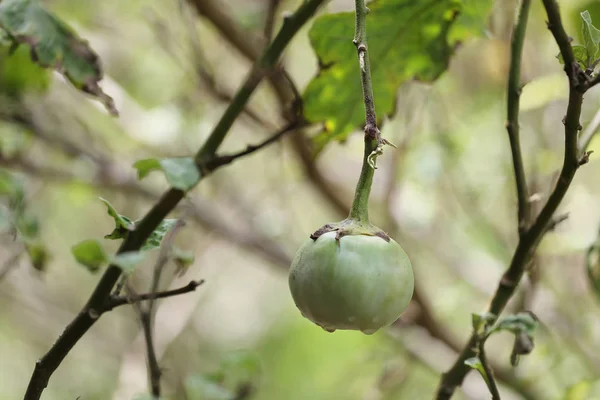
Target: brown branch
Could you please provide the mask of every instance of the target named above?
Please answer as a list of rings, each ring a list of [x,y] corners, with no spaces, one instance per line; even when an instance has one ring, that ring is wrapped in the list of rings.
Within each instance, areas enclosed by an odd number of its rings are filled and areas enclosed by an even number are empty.
[[[245,150],[226,155],[218,155],[214,158],[206,162],[203,166],[203,170],[210,172],[225,165],[229,164],[240,158],[244,157],[253,153],[277,141],[287,134],[301,127],[300,123],[293,122],[288,124],[271,135],[266,139],[260,143],[255,145],[248,145]]]
[[[525,173],[525,169],[521,153],[519,133],[519,107],[521,91],[521,59],[531,0],[521,0],[521,6],[519,12],[518,18],[513,31],[511,43],[511,58],[507,88],[507,121],[506,126],[509,138],[512,156],[515,179],[517,191],[518,205],[518,230],[520,236],[528,229],[530,221],[530,206],[528,190]]]
[[[129,305],[148,300],[153,300],[171,297],[195,291],[195,289],[205,283],[203,279],[198,281],[193,281],[182,287],[165,291],[160,291],[148,293],[123,296],[115,296],[110,298],[106,305],[106,311],[110,311],[118,306]]]
[[[552,219],[554,214],[565,195],[580,164],[577,146],[579,123],[583,98],[581,87],[582,76],[583,72],[575,61],[568,36],[564,30],[560,17],[556,0],[542,0],[548,16],[548,26],[558,45],[565,61],[565,71],[569,80],[569,98],[566,116],[564,120],[565,130],[565,151],[562,169],[555,187],[546,203],[532,225],[521,236],[508,269],[504,274],[492,299],[488,310],[491,314],[499,316],[514,293]],[[477,336],[473,334],[457,360],[450,370],[443,375],[437,390],[436,399],[442,400],[451,398],[457,386],[460,386],[469,370],[468,366],[464,365],[464,361],[474,355],[473,347],[477,344]]]

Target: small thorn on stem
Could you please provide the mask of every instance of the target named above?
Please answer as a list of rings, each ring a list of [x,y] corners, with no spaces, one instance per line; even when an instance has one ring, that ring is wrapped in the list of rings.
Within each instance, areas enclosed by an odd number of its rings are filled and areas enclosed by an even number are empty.
[[[569,218],[569,213],[565,213],[555,217],[551,220],[548,226],[548,231],[553,231],[557,226],[557,225],[566,220]]]
[[[594,152],[593,150],[589,150],[584,153],[579,160],[578,165],[579,166],[581,166],[588,163],[589,161],[590,155]]]

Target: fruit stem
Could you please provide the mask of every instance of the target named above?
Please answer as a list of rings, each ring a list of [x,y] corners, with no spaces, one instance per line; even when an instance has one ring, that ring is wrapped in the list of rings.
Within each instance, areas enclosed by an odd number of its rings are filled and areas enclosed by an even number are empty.
[[[353,202],[350,213],[349,218],[357,220],[362,223],[368,224],[368,203],[375,167],[374,160],[381,152],[382,145],[387,143],[382,139],[377,125],[370,69],[370,65],[367,48],[366,31],[366,16],[369,11],[365,4],[365,0],[355,0],[356,19],[355,32],[353,42],[357,49],[359,63],[361,75],[362,88],[366,118],[366,124],[364,129],[365,135],[364,139],[365,143],[362,168],[356,188]]]
[[[369,224],[368,209],[368,203],[375,169],[369,164],[369,157],[376,149],[378,145],[378,139],[372,139],[365,134],[365,139],[362,169],[359,178],[356,188],[352,206],[350,211],[349,218],[357,220],[362,223]]]

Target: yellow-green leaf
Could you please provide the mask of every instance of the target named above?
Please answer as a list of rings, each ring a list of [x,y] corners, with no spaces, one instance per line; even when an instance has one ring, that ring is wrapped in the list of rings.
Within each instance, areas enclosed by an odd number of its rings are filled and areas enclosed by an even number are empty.
[[[367,36],[376,111],[380,120],[394,113],[397,90],[402,83],[413,78],[429,82],[436,80],[446,69],[457,42],[481,31],[491,7],[491,0],[377,0],[369,4],[370,11],[367,18]],[[355,24],[353,11],[322,16],[316,20],[309,32],[311,44],[319,59],[320,71],[307,87],[303,95],[305,103],[305,117],[310,121],[324,123],[324,131],[315,138],[317,152],[332,140],[345,140],[351,131],[363,125],[365,119],[359,68],[355,46],[352,42]]]

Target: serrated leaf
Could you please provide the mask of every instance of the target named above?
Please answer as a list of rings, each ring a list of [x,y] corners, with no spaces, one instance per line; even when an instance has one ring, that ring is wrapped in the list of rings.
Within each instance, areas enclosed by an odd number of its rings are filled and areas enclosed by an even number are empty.
[[[118,213],[111,203],[101,197],[100,199],[106,206],[108,215],[114,219],[115,225],[115,229],[109,234],[104,236],[105,239],[112,239],[114,240],[124,238],[129,231],[133,231],[136,225],[134,221],[127,217]]]
[[[142,179],[147,176],[150,172],[157,170],[163,171],[168,182],[173,188],[185,191],[189,190],[195,186],[199,181],[201,177],[199,170],[194,159],[190,157],[183,157],[179,158],[151,159],[146,159],[138,161],[133,165],[138,171],[138,179]]]
[[[464,363],[466,365],[473,369],[477,370],[481,375],[488,386],[489,386],[490,382],[489,383],[489,378],[485,370],[481,361],[478,357],[472,357],[465,360]]]
[[[586,47],[581,45],[573,45],[572,47],[575,59],[582,68],[584,70],[590,65],[593,60],[589,61],[588,53]],[[561,64],[564,64],[564,59],[561,52],[556,56]]]
[[[600,35],[600,31],[593,25],[591,17],[587,10],[580,14],[581,18],[583,22],[582,28],[582,32],[584,40],[585,49],[586,49],[588,66],[599,57],[599,53]]]
[[[431,82],[437,79],[447,68],[455,43],[477,31],[473,21],[479,21],[479,26],[483,26],[485,18],[491,7],[491,0],[433,0],[425,1],[403,0],[377,0],[369,4],[370,11],[367,20],[367,36],[376,111],[380,121],[395,112],[396,92],[401,84],[414,77],[422,81]],[[353,11],[322,16],[316,19],[309,32],[311,44],[319,60],[320,72],[307,86],[303,96],[305,117],[311,122],[323,122],[325,130],[314,138],[315,149],[319,151],[332,140],[345,140],[350,132],[364,125],[365,118],[358,59],[353,41],[355,21]],[[456,20],[459,12],[469,17]]]
[[[72,247],[72,253],[78,263],[84,266],[92,272],[98,271],[102,265],[108,262],[108,258],[101,244],[96,240],[89,239],[91,240],[85,240]]]
[[[159,225],[152,233],[140,250],[145,251],[155,249],[160,247],[162,241],[166,233],[174,226],[177,221],[176,219],[164,219]]]
[[[119,267],[123,272],[128,274],[132,273],[135,269],[145,258],[145,254],[139,251],[132,251],[128,252],[117,254],[111,258],[111,263]]]
[[[77,88],[98,98],[112,115],[118,115],[112,98],[103,92],[98,83],[104,77],[99,58],[85,40],[80,39],[77,35],[68,25],[44,8],[41,0],[3,0],[0,4],[0,27],[6,31],[14,43],[27,45],[31,51],[31,58],[41,66],[54,69],[63,75]]]
[[[515,334],[522,332],[524,332],[531,336],[533,335],[538,325],[538,321],[531,313],[527,312],[521,312],[514,315],[511,315],[504,317],[498,321],[494,327],[490,330],[489,334],[496,332],[504,330],[509,331]]]

